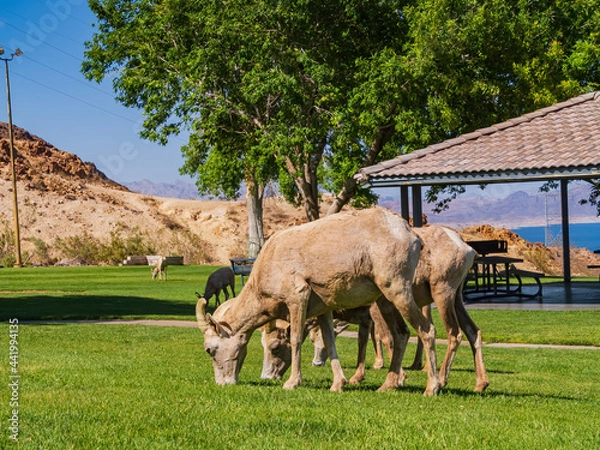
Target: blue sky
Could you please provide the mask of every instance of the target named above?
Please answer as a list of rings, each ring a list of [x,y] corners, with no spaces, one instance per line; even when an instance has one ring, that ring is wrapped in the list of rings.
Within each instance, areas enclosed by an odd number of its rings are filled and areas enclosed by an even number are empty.
[[[137,181],[146,178],[154,181],[171,183],[177,180],[193,182],[189,176],[181,177],[178,170],[184,162],[179,148],[185,143],[185,138],[176,137],[164,147],[139,138],[137,132],[142,116],[141,111],[124,107],[115,101],[110,80],[100,85],[86,80],[80,72],[85,42],[93,37],[95,17],[89,8],[86,0],[0,0],[0,44],[5,50],[5,57],[10,55],[18,46],[25,54],[14,58],[9,64],[13,124],[41,137],[58,148],[75,154],[85,161],[92,162],[109,177],[119,182]],[[4,63],[2,63],[0,89],[0,121],[7,122]]]

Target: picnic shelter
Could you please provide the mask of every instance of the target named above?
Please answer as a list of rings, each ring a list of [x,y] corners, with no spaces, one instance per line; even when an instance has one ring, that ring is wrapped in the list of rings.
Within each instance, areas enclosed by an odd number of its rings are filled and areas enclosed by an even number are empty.
[[[437,185],[474,185],[500,183],[554,181],[560,183],[561,220],[562,224],[563,272],[564,281],[569,282],[571,278],[568,197],[568,181],[600,179],[600,91],[585,94],[492,126],[474,131],[380,163],[361,169],[355,176],[361,184],[373,187],[400,187],[401,213],[405,218],[409,218],[409,189],[412,189],[412,213],[414,226],[422,226],[422,188]]]

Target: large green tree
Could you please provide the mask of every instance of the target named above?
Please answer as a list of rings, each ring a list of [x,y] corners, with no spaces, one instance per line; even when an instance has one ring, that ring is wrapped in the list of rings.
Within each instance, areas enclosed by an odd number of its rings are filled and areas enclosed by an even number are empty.
[[[262,88],[260,77],[265,78],[264,63],[275,50],[265,45],[268,33],[260,26],[261,8],[250,10],[232,2],[226,7],[220,2],[209,1],[197,2],[182,0],[90,0],[90,7],[98,19],[98,30],[92,41],[87,43],[86,58],[81,69],[88,78],[100,81],[114,73],[113,86],[119,101],[125,105],[143,109],[144,119],[141,136],[166,145],[170,137],[187,129],[190,141],[182,149],[185,161],[182,172],[196,177],[199,192],[236,199],[245,184],[249,218],[249,253],[253,257],[264,242],[262,223],[262,199],[265,185],[278,174],[274,157],[264,145],[263,129],[278,108],[278,98]]]
[[[481,2],[452,2],[445,0],[428,0],[410,13],[414,16],[412,32],[414,43],[413,52],[416,56],[425,84],[430,89],[427,102],[431,109],[433,119],[438,121],[447,138],[493,124],[598,88],[600,81],[598,67],[600,53],[598,1],[559,1],[492,0]],[[429,200],[437,201],[440,209],[462,189],[451,187],[444,190],[451,195],[444,199],[440,199],[441,188],[429,190]]]

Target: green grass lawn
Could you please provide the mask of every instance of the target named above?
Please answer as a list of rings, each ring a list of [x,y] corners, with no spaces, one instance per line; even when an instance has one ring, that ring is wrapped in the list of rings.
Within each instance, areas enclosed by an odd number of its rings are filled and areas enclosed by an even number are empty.
[[[151,281],[149,267],[103,267],[0,269],[0,366],[3,431],[0,435],[0,448],[47,449],[314,449],[351,448],[382,449],[583,449],[600,448],[600,385],[598,381],[600,350],[515,349],[483,348],[490,386],[484,395],[472,393],[475,381],[471,352],[465,340],[459,351],[447,386],[437,398],[423,398],[427,375],[410,371],[405,388],[384,394],[375,392],[384,379],[385,371],[367,370],[367,380],[359,387],[348,386],[342,394],[330,393],[331,369],[311,367],[312,351],[308,342],[304,347],[302,387],[290,392],[282,390],[282,381],[261,381],[262,351],[258,334],[253,335],[238,386],[216,387],[210,357],[203,352],[203,334],[195,328],[75,324],[24,324],[26,320],[137,318],[194,320],[195,291],[203,292],[206,278],[216,267],[178,266],[170,268],[168,282]],[[488,342],[513,342],[600,345],[600,311],[512,311],[476,310],[469,311]],[[9,440],[9,419],[12,411],[9,319],[18,317],[19,443]],[[357,350],[355,339],[338,338],[338,348],[347,377],[353,372]],[[441,343],[445,334],[434,309],[434,317]],[[411,363],[415,346],[409,345],[405,363]],[[438,346],[440,362],[445,347]],[[368,364],[374,359],[369,347]]]
[[[15,317],[21,321],[32,320],[89,319],[170,319],[195,320],[194,307],[197,300],[195,292],[203,293],[207,277],[215,270],[215,266],[173,266],[169,268],[168,281],[151,280],[149,267],[55,267],[0,270],[0,323]],[[509,342],[600,346],[600,310],[586,311],[527,311],[471,310],[470,314],[481,329],[486,342]],[[434,308],[434,321],[440,338],[445,338],[445,331]],[[240,278],[236,277],[236,294],[241,290]],[[207,308],[210,312],[214,307],[214,297]]]
[[[110,318],[193,319],[196,299],[195,291],[203,294],[207,277],[218,267],[208,266],[171,266],[168,270],[168,280],[164,282],[151,279],[149,266],[127,266],[121,267],[109,266],[93,267],[53,267],[0,270],[0,319],[5,320],[11,317],[17,317],[22,320],[35,319],[105,319]],[[240,278],[236,277],[236,294],[241,289]],[[214,296],[210,303],[214,308]],[[221,301],[225,301],[222,294]]]
[[[20,325],[18,338],[20,386],[19,395],[19,443],[9,441],[4,420],[0,448],[47,449],[360,449],[585,449],[600,448],[600,387],[597,376],[600,365],[600,351],[584,350],[510,349],[484,348],[484,353],[491,385],[483,395],[472,393],[475,379],[470,349],[460,347],[448,385],[435,399],[421,396],[427,380],[424,372],[409,372],[405,387],[394,392],[375,393],[385,376],[385,371],[367,370],[367,379],[360,387],[348,386],[343,393],[328,392],[332,377],[330,368],[312,368],[310,347],[305,344],[303,362],[304,383],[295,391],[283,391],[283,381],[260,381],[262,351],[258,335],[253,336],[238,385],[221,387],[214,384],[212,363],[203,350],[201,331],[191,328],[108,325],[61,324],[57,325]],[[352,373],[356,356],[356,339],[338,338],[338,347],[347,377]],[[0,347],[1,375],[4,387],[0,391],[0,405],[8,418],[9,390],[5,387],[8,376],[8,344]],[[8,324],[1,324],[0,335],[8,337]],[[372,352],[368,353],[368,364],[373,362]],[[415,350],[411,344],[408,355]]]

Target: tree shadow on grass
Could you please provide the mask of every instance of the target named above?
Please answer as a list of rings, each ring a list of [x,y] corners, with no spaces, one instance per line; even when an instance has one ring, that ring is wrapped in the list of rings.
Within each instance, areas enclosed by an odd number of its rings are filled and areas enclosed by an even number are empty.
[[[547,399],[561,400],[582,402],[586,400],[576,396],[572,396],[546,393],[524,392],[519,392],[490,389],[490,387],[482,393],[470,390],[446,387],[440,391],[440,394],[449,394],[461,397],[481,396],[486,397],[515,398],[513,399],[531,398],[538,399],[542,398]],[[595,400],[588,399],[591,403],[595,403]]]
[[[504,370],[486,367],[486,372],[488,373],[499,374],[505,374],[509,375],[519,373],[513,370]],[[456,372],[471,373],[475,374],[475,370],[471,368],[452,367],[451,372]]]
[[[562,394],[527,392],[518,392],[501,390],[489,389],[483,392],[476,392],[471,388],[455,388],[446,386],[440,389],[438,396],[454,396],[464,398],[478,397],[505,398],[524,399],[528,398],[539,399],[539,398],[579,402],[586,401],[576,395],[571,396]],[[357,385],[346,384],[342,390],[350,392],[375,392],[379,389],[380,385],[375,383],[365,381]],[[418,395],[422,395],[425,389],[425,385],[406,385],[393,390],[389,390],[383,394],[393,395],[400,392]],[[331,381],[323,380],[303,380],[302,384],[300,388],[308,389],[316,391],[329,389]],[[266,383],[254,383],[258,385],[270,386]],[[591,398],[589,403],[595,403]],[[284,382],[288,378],[284,377]],[[274,384],[272,380],[270,380]]]
[[[94,296],[73,294],[56,296],[48,295],[41,295],[0,298],[0,321],[6,321],[14,317],[20,320],[50,320],[83,319],[147,318],[159,319],[165,317],[189,319],[194,317],[194,304],[187,302],[140,297],[122,296]]]

